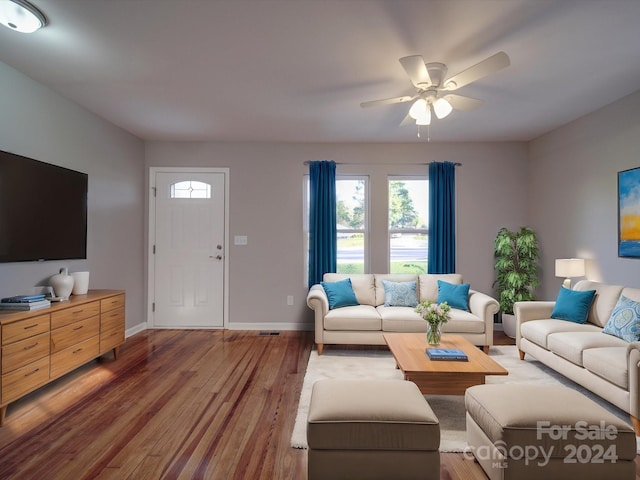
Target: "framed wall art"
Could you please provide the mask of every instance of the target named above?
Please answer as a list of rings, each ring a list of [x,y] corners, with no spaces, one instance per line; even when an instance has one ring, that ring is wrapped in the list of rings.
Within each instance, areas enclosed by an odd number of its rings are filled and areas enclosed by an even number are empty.
[[[640,167],[618,172],[618,257],[640,257]]]

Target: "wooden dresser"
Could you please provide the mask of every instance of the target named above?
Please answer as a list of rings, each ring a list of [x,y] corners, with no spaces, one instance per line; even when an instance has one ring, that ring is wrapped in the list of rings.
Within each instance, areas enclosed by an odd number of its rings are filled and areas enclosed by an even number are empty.
[[[8,404],[80,366],[112,350],[116,360],[119,354],[119,348],[125,341],[125,292],[118,290],[90,290],[86,295],[72,295],[69,301],[53,303],[50,308],[26,312],[0,312],[1,351],[0,360],[1,379],[0,386],[0,425],[3,424]]]

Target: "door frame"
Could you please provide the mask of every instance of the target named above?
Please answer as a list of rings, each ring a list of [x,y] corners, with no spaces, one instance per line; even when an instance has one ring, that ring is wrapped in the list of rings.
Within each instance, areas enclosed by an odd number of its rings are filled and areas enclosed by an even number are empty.
[[[229,295],[229,222],[229,168],[209,167],[149,167],[149,178],[148,203],[149,207],[147,241],[147,326],[152,329],[156,328],[154,320],[155,280],[155,263],[153,250],[155,242],[155,230],[156,224],[155,220],[156,208],[155,202],[156,178],[156,173],[224,173],[224,218],[223,279],[223,327],[200,327],[204,329],[228,329]]]

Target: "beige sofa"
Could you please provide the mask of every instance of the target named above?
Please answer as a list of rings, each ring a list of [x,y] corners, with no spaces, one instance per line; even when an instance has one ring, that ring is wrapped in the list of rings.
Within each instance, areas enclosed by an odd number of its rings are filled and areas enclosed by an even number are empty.
[[[640,393],[639,389],[640,375],[640,342],[628,342],[620,338],[602,332],[621,294],[634,301],[640,301],[640,289],[605,284],[584,280],[577,283],[573,289],[578,291],[597,290],[585,324],[581,324],[550,318],[555,302],[549,301],[537,301],[517,302],[514,307],[516,319],[516,343],[522,360],[528,354],[630,414],[636,434],[640,434]]]
[[[360,305],[343,307],[330,310],[327,296],[321,284],[313,285],[307,296],[307,304],[315,313],[315,342],[320,355],[325,344],[349,344],[386,345],[383,332],[426,332],[427,324],[411,307],[385,306],[385,292],[382,280],[394,282],[417,281],[417,301],[430,300],[436,302],[438,295],[438,279],[455,284],[463,283],[462,276],[458,274],[425,274],[421,275],[399,274],[340,274],[330,273],[323,276],[324,282],[333,282],[350,278],[354,292]],[[482,346],[486,352],[493,343],[493,329],[494,315],[499,309],[499,303],[490,296],[473,290],[469,290],[469,311],[452,308],[450,321],[443,325],[442,331],[463,336],[475,345]]]

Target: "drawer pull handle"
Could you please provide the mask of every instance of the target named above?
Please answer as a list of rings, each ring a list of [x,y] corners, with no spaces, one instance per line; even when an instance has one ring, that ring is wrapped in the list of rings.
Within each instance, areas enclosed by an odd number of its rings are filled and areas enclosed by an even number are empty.
[[[26,377],[27,377],[38,372],[41,369],[37,368],[31,372],[28,373],[23,376]]]
[[[72,330],[76,331],[79,330],[83,328],[83,325],[81,325],[76,327]]]
[[[84,310],[82,309],[80,309],[73,312],[76,314],[78,314],[83,312]]]
[[[37,346],[38,344],[38,342],[35,343],[29,346],[24,347],[23,350],[29,350]]]
[[[77,353],[81,352],[83,349],[84,348],[78,348],[80,349],[75,349],[77,350],[73,351],[74,354]]]
[[[26,330],[37,327],[39,325],[37,324],[31,324],[33,325],[26,326],[25,325],[24,330]]]

